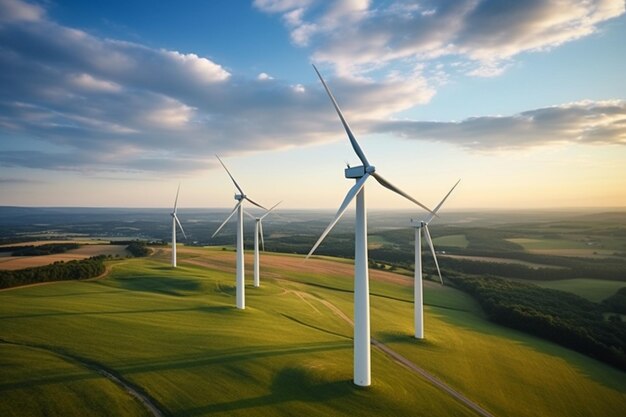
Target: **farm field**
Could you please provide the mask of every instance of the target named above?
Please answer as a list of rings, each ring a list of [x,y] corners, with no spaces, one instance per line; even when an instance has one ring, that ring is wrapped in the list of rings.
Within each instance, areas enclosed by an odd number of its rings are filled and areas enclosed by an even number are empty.
[[[538,281],[533,283],[547,289],[548,288],[570,292],[595,302],[599,302],[614,294],[619,289],[626,286],[626,282],[620,281],[614,281],[594,279],[582,279],[555,280],[553,281]]]
[[[0,375],[0,416],[24,415],[21,406],[32,415],[72,415],[63,409],[80,409],[85,402],[112,403],[111,408],[90,407],[92,415],[147,415],[147,410],[121,387],[104,378],[95,369],[106,369],[150,398],[165,415],[182,416],[227,415],[411,415],[416,413],[437,416],[478,414],[377,349],[372,349],[372,387],[363,390],[352,385],[352,328],[338,313],[352,317],[352,265],[327,258],[307,260],[295,255],[262,254],[262,288],[247,287],[247,310],[234,309],[234,251],[179,247],[178,269],[169,268],[169,249],[161,248],[150,258],[111,261],[111,274],[105,279],[87,282],[63,282],[50,285],[15,289],[0,293],[0,331],[3,371]],[[412,339],[412,279],[383,271],[371,271],[372,337],[427,371],[495,415],[619,416],[626,407],[626,379],[622,372],[577,353],[486,321],[476,302],[462,292],[427,281],[425,291],[427,340]],[[74,381],[86,390],[93,387],[83,396]],[[245,263],[249,274],[253,265]]]
[[[461,248],[465,248],[468,246],[469,242],[464,234],[457,234],[455,235],[450,235],[433,238],[433,244],[437,246],[452,247]]]
[[[554,268],[558,269],[561,267],[558,266],[542,264],[530,262],[507,258],[497,257],[476,256],[464,255],[456,255],[444,254],[439,257],[444,258],[459,259],[472,261],[483,262],[488,262],[504,264],[513,264],[526,266],[532,268]]]
[[[507,239],[508,241],[522,246],[526,252],[532,253],[559,256],[570,256],[600,258],[614,255],[616,250],[604,248],[595,242],[587,242],[578,240],[564,239],[544,239],[522,238]]]
[[[86,244],[80,248],[69,250],[65,253],[37,256],[4,256],[0,257],[0,269],[9,270],[16,270],[25,268],[42,266],[51,264],[60,261],[64,262],[83,259],[98,255],[113,256],[118,256],[123,257],[129,255],[126,249],[126,245],[92,244]]]

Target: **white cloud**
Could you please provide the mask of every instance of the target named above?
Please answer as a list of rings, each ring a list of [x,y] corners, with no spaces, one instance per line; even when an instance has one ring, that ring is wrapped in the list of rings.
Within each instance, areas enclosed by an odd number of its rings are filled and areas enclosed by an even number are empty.
[[[4,21],[7,22],[32,22],[37,21],[43,18],[45,14],[45,11],[37,5],[32,4],[17,0],[0,0],[0,22]]]
[[[281,13],[298,8],[302,8],[310,5],[314,0],[254,0],[253,5],[264,12],[273,13]]]
[[[177,129],[185,127],[190,121],[194,113],[195,109],[177,101],[172,99],[164,98],[157,108],[149,110],[143,118],[151,125],[146,128],[150,129],[152,127],[159,127],[173,129]]]
[[[391,132],[407,139],[430,140],[455,144],[468,149],[487,151],[507,149],[520,149],[560,143],[616,145],[626,145],[626,100],[610,100],[608,101],[583,101],[532,110],[510,116],[484,117],[476,117],[457,122],[386,121],[379,123],[371,129],[380,132]]]
[[[95,78],[88,74],[83,73],[81,74],[77,74],[70,76],[70,80],[77,86],[83,89],[87,90],[105,92],[118,92],[122,90],[121,86],[113,82],[108,81]]]
[[[183,54],[176,51],[168,51],[164,50],[163,53],[168,57],[172,58],[176,63],[180,65],[182,70],[186,71],[195,76],[198,81],[205,83],[210,83],[223,81],[229,78],[230,74],[219,65],[205,58],[200,57],[193,53],[187,54]]]
[[[256,6],[267,12],[281,14],[294,43],[301,46],[314,45],[314,60],[333,64],[339,73],[345,76],[410,60],[426,62],[442,56],[453,56],[481,63],[469,74],[482,77],[499,75],[506,67],[506,62],[522,52],[545,50],[595,33],[602,22],[622,15],[625,10],[624,0],[568,0],[524,1],[480,0],[427,0],[419,2],[399,0],[379,4],[364,0],[320,2],[266,2],[266,7]]]
[[[273,77],[268,74],[264,72],[258,74],[257,79],[261,81],[271,80],[275,79]]]
[[[297,93],[305,93],[306,91],[305,87],[301,84],[297,84],[293,86],[292,87],[293,91],[294,91]]]

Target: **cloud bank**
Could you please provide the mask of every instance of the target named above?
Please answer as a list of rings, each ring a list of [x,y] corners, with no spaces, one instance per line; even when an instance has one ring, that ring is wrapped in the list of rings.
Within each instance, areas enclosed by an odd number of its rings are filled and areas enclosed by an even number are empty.
[[[214,166],[214,154],[266,151],[346,138],[321,84],[289,83],[262,72],[252,79],[240,77],[213,60],[187,51],[155,49],[137,43],[101,38],[50,20],[42,6],[17,0],[0,0],[0,166],[93,172],[111,171],[134,172],[189,172]],[[539,27],[529,29],[527,12],[514,14],[506,35],[503,23],[491,28],[478,22],[489,15],[481,10],[491,2],[468,1],[427,3],[395,2],[374,10],[368,1],[320,2],[313,0],[255,1],[256,7],[268,13],[280,13],[296,42],[306,43],[319,38],[336,46],[316,55],[316,59],[329,60],[341,67],[342,51],[351,50],[356,65],[370,65],[369,59],[382,48],[388,51],[382,61],[416,55],[434,55],[450,51],[479,60],[491,57],[505,58],[525,50],[554,46],[595,30],[595,23],[621,12],[614,2],[585,2],[578,7],[564,7],[556,18],[565,35],[546,37],[543,43],[537,41],[547,32]],[[355,132],[360,136],[370,133],[394,133],[402,137],[449,142],[470,149],[522,148],[548,142],[602,143],[624,143],[624,102],[585,102],[529,111],[509,117],[478,117],[455,124],[392,120],[394,114],[429,101],[436,92],[418,68],[407,72],[391,72],[381,80],[341,75],[327,79]],[[548,11],[532,2],[527,7],[540,17]],[[498,2],[502,17],[517,3]],[[367,36],[352,51],[351,43],[361,35]],[[504,42],[483,40],[499,33]],[[480,29],[468,30],[476,24]]]
[[[319,0],[292,1],[284,0],[255,0],[254,4],[258,9],[270,14],[280,14],[294,44],[301,46],[314,45],[314,60],[333,64],[341,75],[352,75],[389,65],[425,62],[437,57],[448,56],[468,62],[467,74],[478,76],[493,76],[501,73],[511,58],[523,52],[545,50],[595,33],[600,23],[623,14],[625,10],[624,0],[427,0],[421,1],[403,0],[377,3],[367,0],[346,0],[330,2]]]
[[[486,117],[476,117],[457,122],[384,121],[373,126],[371,130],[386,133],[392,132],[397,135],[408,139],[431,140],[455,144],[467,149],[478,150],[487,150],[520,149],[549,144],[569,143],[586,144],[611,144],[626,145],[626,101],[620,100],[594,102],[590,101],[572,103],[533,110],[510,116]]]

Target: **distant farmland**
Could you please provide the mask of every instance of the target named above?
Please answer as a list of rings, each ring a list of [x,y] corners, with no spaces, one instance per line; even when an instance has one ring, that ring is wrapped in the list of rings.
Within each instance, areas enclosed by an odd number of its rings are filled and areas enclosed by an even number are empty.
[[[87,244],[83,241],[75,241],[84,245],[77,249],[70,250],[64,253],[40,256],[0,256],[0,269],[7,270],[14,270],[47,265],[60,261],[68,262],[69,261],[83,259],[99,255],[124,257],[130,255],[126,250],[126,245],[116,245],[89,243]],[[50,241],[30,242],[21,243],[20,245],[35,245],[45,243],[52,243]],[[68,243],[68,241],[60,241],[58,242]]]

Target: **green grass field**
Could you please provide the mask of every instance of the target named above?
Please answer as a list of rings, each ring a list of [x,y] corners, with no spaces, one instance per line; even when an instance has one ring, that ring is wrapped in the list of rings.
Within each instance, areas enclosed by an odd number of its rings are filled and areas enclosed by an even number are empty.
[[[620,249],[618,245],[619,242],[613,239],[597,239],[590,241],[585,241],[580,235],[575,238],[549,239],[544,238],[540,239],[528,238],[512,238],[507,240],[523,247],[525,251],[549,255],[566,256],[595,257],[612,256]]]
[[[433,238],[433,244],[438,247],[440,246],[449,247],[463,248],[467,248],[469,242],[464,234],[456,234],[454,235],[450,235]]]
[[[460,416],[477,414],[376,349],[372,350],[372,387],[363,390],[352,385],[352,328],[327,307],[328,302],[352,317],[352,283],[349,264],[322,259],[303,262],[298,256],[262,255],[262,288],[247,287],[246,311],[234,309],[234,252],[180,247],[179,269],[169,268],[167,251],[161,248],[153,258],[116,261],[108,278],[90,282],[64,282],[0,292],[0,338],[13,344],[0,343],[0,416],[84,415],[87,406],[91,415],[147,415],[145,408],[122,388],[82,364],[89,363],[109,369],[151,397],[167,416],[307,415],[312,416],[355,415],[397,416],[401,415]],[[564,348],[487,322],[476,303],[463,292],[426,282],[426,340],[413,339],[411,279],[372,271],[371,292],[371,335],[498,416],[621,416],[626,408],[626,375],[617,370]]]
[[[613,281],[594,279],[582,279],[575,279],[548,281],[536,281],[535,284],[545,288],[550,288],[558,290],[570,292],[595,302],[599,302],[614,294],[619,289],[626,286],[626,283],[622,281]]]

